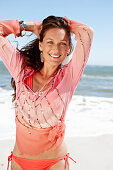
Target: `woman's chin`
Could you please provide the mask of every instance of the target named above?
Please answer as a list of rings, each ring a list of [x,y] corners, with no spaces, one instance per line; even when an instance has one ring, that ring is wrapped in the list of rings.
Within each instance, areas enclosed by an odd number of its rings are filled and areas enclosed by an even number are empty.
[[[62,62],[63,61],[53,60],[48,60],[50,61],[45,62],[47,61],[43,62],[46,63],[50,65],[57,66],[59,66]]]

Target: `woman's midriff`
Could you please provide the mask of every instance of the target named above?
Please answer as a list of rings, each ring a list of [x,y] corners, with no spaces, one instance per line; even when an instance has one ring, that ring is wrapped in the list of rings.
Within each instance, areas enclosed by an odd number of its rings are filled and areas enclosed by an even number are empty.
[[[13,151],[14,156],[15,156],[28,159],[37,160],[52,159],[54,159],[62,157],[66,155],[67,153],[67,147],[65,141],[63,141],[61,145],[54,151],[51,150],[51,148],[49,149],[48,150],[36,155],[30,155],[24,154],[20,155],[19,152],[20,154],[16,141],[15,144]]]

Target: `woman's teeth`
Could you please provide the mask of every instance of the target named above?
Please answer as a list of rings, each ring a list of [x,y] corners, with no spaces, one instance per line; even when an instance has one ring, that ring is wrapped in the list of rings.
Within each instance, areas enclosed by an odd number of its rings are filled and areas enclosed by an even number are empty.
[[[50,55],[50,56],[56,58],[58,58],[62,55],[58,56],[54,55]]]

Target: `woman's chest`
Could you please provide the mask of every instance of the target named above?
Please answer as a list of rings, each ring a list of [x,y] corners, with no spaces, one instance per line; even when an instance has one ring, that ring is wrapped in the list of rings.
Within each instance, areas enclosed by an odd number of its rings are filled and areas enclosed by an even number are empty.
[[[33,82],[31,83],[31,87],[30,87],[34,93],[38,91],[44,91],[48,89],[52,84],[54,80],[55,79],[47,78],[49,79],[45,79],[40,76],[40,74],[36,75],[38,74],[31,76],[30,78],[31,80],[29,81]],[[27,78],[29,79],[29,77]]]
[[[51,83],[52,85],[52,79],[48,84],[46,79],[46,82],[38,77],[39,79],[30,79],[32,80],[32,84],[28,81],[29,83],[26,82],[27,78],[33,77],[31,73],[30,75],[23,77],[22,81],[19,82],[19,84],[17,84],[17,89],[16,108],[16,114],[21,122],[23,121],[29,123],[31,123],[31,125],[40,128],[44,127],[42,128],[53,126],[60,120],[64,117],[65,111],[68,105],[70,98],[70,93],[69,86],[65,83],[63,87],[63,82],[65,79],[62,80],[60,75],[56,77],[55,76],[54,82],[52,87]],[[27,84],[31,84],[33,86],[31,87]],[[46,84],[45,88],[44,86],[44,84]],[[43,87],[44,87],[43,90],[42,87]]]
[[[61,73],[56,76],[52,77],[49,79],[45,79],[40,76],[40,74],[34,74],[34,71],[26,73],[28,74],[23,75],[21,80],[20,80],[18,84],[16,84],[16,94],[17,99],[20,98],[26,100],[28,100],[29,104],[34,104],[34,101],[36,105],[42,101],[44,98],[47,102],[48,100],[53,103],[54,103],[55,100],[55,104],[56,103],[60,103],[60,102],[56,102],[57,99],[59,101],[59,97],[60,99],[60,100],[64,100],[64,102],[66,102],[66,98],[70,99],[69,98],[70,88],[69,84],[71,84],[67,81],[68,79],[68,77],[66,76],[64,76],[63,69]],[[22,101],[25,103],[23,100]]]

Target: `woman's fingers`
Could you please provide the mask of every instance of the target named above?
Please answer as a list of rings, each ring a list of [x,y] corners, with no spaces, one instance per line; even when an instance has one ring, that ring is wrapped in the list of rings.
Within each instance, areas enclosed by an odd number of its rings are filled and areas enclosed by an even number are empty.
[[[64,16],[64,20],[65,18],[70,26],[71,22],[71,21],[68,17]]]

